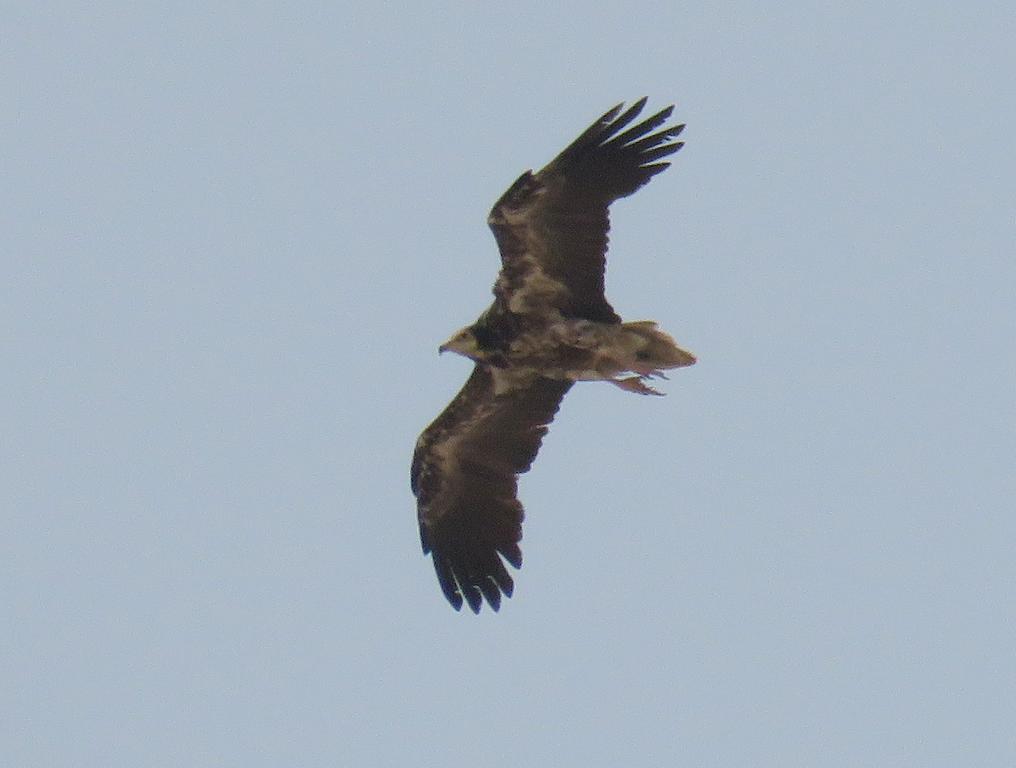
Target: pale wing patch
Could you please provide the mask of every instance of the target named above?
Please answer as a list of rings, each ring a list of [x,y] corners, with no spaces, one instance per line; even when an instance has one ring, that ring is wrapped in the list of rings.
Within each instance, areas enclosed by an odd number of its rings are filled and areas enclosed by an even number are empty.
[[[525,269],[520,280],[509,293],[508,307],[511,312],[518,314],[526,314],[556,306],[559,300],[566,298],[568,293],[566,286],[560,281],[548,276],[543,270],[538,260],[529,253],[519,258]]]
[[[495,397],[500,396],[512,391],[523,389],[531,385],[538,375],[536,371],[527,369],[496,368],[492,367],[490,371],[493,381]]]

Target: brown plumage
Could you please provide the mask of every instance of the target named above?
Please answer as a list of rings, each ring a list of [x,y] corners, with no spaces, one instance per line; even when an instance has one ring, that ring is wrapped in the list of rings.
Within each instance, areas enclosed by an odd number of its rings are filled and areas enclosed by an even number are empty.
[[[539,173],[525,172],[494,205],[488,220],[501,252],[502,268],[494,287],[494,301],[477,322],[454,335],[442,348],[474,359],[474,371],[459,394],[418,439],[411,474],[424,553],[431,553],[442,591],[457,610],[464,600],[478,613],[484,599],[496,611],[503,595],[511,596],[514,584],[502,560],[520,568],[523,509],[516,497],[518,475],[528,470],[566,391],[578,380],[604,380],[639,394],[659,394],[644,382],[668,369],[693,364],[696,359],[650,322],[622,323],[603,294],[609,204],[636,191],[670,164],[660,161],[683,146],[674,140],[685,126],[662,127],[673,111],[671,106],[629,128],[646,103],[643,98],[622,113],[622,104],[605,113]]]

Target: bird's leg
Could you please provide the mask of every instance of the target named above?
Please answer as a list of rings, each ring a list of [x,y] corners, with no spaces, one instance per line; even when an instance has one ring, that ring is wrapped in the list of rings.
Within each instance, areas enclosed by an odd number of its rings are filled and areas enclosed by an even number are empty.
[[[667,375],[650,363],[641,363],[637,361],[632,366],[630,370],[645,379],[665,379]]]
[[[653,367],[652,365],[640,365],[636,363],[632,366],[631,370],[636,373],[642,378],[656,378],[666,380],[669,378],[663,373],[663,371]]]
[[[644,395],[655,395],[662,396],[662,393],[646,385],[643,380],[644,377],[640,375],[622,379],[610,379],[611,382],[623,390]]]

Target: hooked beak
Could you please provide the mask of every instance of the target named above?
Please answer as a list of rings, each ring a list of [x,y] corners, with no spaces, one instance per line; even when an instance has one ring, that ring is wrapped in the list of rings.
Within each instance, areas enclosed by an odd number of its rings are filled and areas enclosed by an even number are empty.
[[[443,344],[438,347],[439,356],[441,354],[442,354],[448,350],[448,346],[447,344]]]

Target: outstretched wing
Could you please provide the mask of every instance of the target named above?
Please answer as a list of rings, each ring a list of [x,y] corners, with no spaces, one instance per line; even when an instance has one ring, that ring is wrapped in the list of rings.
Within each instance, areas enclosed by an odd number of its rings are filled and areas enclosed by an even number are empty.
[[[494,205],[488,220],[501,252],[503,267],[494,290],[498,301],[514,314],[543,313],[552,308],[567,316],[612,323],[621,322],[604,296],[604,272],[609,230],[608,207],[615,200],[630,195],[670,165],[659,160],[677,151],[684,144],[672,140],[680,134],[685,125],[674,125],[655,131],[671,116],[672,105],[625,131],[645,106],[645,97],[623,112],[619,104],[601,117],[539,173],[525,172]]]
[[[432,553],[436,573],[445,596],[458,611],[465,599],[474,613],[478,613],[484,597],[495,612],[500,606],[501,592],[510,597],[514,586],[501,557],[517,568],[521,566],[520,540],[523,509],[516,497],[518,475],[528,471],[560,403],[572,383],[536,377],[512,386],[511,382],[495,382],[495,377],[508,375],[478,364],[468,381],[446,409],[419,437],[412,462],[411,487],[417,498],[419,524],[424,553]]]

